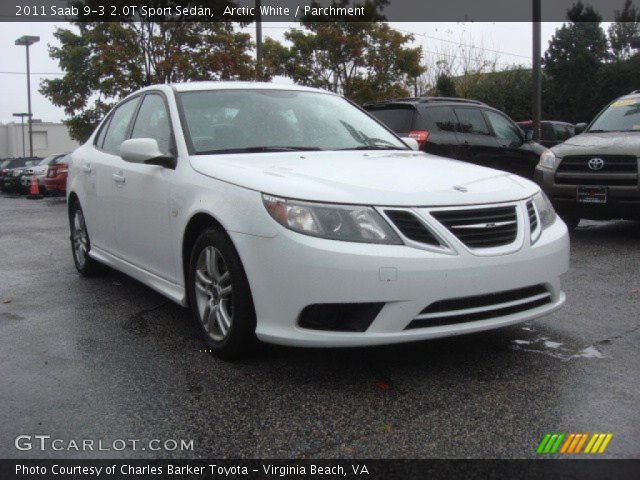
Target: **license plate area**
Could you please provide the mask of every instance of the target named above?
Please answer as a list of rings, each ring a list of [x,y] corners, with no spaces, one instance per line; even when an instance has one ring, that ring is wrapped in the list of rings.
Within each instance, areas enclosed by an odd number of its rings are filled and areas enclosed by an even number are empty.
[[[607,198],[608,196],[607,187],[595,186],[577,186],[577,200],[579,203],[598,204],[603,204],[607,203]]]

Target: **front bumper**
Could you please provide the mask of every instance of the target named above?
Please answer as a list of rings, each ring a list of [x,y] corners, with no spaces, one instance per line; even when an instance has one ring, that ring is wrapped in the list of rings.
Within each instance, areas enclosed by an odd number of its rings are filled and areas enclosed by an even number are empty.
[[[256,334],[261,340],[273,343],[313,347],[358,346],[406,342],[475,332],[525,321],[550,313],[564,303],[565,295],[560,289],[559,276],[568,270],[569,250],[567,228],[560,219],[542,233],[531,247],[528,232],[520,250],[503,255],[481,256],[463,248],[453,255],[405,246],[361,244],[320,239],[303,235],[284,229],[276,237],[268,238],[230,232],[231,237],[242,259],[250,284],[257,316]],[[405,329],[428,305],[442,300],[487,294],[532,286],[544,285],[550,294],[549,303],[523,312],[452,325]],[[300,327],[298,321],[300,314],[307,305],[332,303],[369,303],[385,303],[380,312],[365,332],[343,332],[316,330]]]
[[[2,179],[2,190],[6,192],[12,193],[17,192],[20,188],[20,177],[9,176]]]
[[[577,184],[556,184],[555,179],[555,171],[536,167],[534,178],[535,182],[541,187],[551,200],[558,213],[562,215],[571,215],[581,218],[597,220],[605,220],[617,218],[640,219],[640,185],[605,185],[607,189],[607,204],[595,204],[581,203],[577,201]],[[585,181],[582,185],[599,186],[599,181],[595,179],[589,182]]]

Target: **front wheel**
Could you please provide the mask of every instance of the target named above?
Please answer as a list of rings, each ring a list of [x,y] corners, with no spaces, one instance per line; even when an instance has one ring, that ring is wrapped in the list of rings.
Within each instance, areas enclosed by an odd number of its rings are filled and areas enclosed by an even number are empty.
[[[207,344],[219,357],[228,359],[237,358],[249,352],[256,344],[255,330],[256,326],[256,317],[249,284],[239,256],[228,236],[221,230],[212,228],[203,232],[196,241],[191,253],[188,274],[188,294],[190,307]]]

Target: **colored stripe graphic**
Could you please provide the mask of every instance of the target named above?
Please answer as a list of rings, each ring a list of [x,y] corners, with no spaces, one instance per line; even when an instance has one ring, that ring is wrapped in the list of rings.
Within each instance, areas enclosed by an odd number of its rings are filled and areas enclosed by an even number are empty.
[[[557,453],[566,454],[578,454],[582,453],[589,454],[602,454],[606,449],[613,436],[613,433],[595,433],[591,435],[588,433],[547,433],[542,439],[536,451],[537,454],[553,454]],[[586,443],[586,449],[582,450]]]

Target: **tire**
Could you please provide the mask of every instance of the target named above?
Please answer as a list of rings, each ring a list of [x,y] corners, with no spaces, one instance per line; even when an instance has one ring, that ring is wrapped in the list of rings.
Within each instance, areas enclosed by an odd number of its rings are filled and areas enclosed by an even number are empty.
[[[187,279],[188,283],[187,290],[189,303],[194,319],[197,323],[207,344],[218,357],[226,359],[236,359],[244,356],[255,349],[257,342],[255,334],[256,326],[256,316],[249,284],[240,258],[228,235],[224,231],[214,228],[210,228],[201,233],[194,244],[190,257]]]
[[[72,254],[77,271],[83,276],[90,277],[96,276],[104,272],[104,267],[98,262],[90,257],[89,254],[91,244],[84,219],[84,215],[77,199],[71,206],[69,213],[71,235],[70,239]]]
[[[567,226],[569,232],[573,232],[578,226],[580,222],[581,218],[574,215],[570,215],[564,214],[560,216]]]

